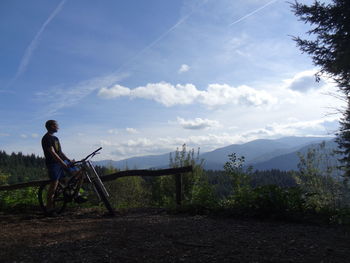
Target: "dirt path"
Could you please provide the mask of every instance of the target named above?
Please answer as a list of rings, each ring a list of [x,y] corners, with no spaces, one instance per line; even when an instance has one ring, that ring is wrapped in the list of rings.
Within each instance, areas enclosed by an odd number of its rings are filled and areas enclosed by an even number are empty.
[[[264,222],[253,220],[242,220],[223,218],[212,218],[204,216],[168,215],[156,210],[142,210],[130,211],[124,215],[111,218],[105,217],[97,210],[79,210],[58,218],[45,218],[39,215],[10,215],[0,214],[0,262],[350,262],[350,232],[347,228],[286,223]]]

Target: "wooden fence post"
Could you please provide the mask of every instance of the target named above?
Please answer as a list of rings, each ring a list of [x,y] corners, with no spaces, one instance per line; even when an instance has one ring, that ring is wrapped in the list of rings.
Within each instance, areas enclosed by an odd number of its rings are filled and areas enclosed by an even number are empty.
[[[176,191],[176,202],[177,206],[181,206],[182,200],[182,174],[177,174],[175,175]]]

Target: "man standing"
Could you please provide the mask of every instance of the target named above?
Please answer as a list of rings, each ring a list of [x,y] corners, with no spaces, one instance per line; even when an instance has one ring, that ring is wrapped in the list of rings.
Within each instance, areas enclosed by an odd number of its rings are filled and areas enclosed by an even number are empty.
[[[62,151],[59,140],[56,136],[52,135],[57,132],[59,128],[57,121],[53,120],[48,120],[45,125],[47,132],[43,137],[41,142],[45,157],[45,162],[48,170],[48,174],[51,180],[47,195],[47,214],[50,216],[56,216],[53,201],[55,191],[58,185],[59,179],[64,176],[64,169],[68,169],[68,166],[66,162],[70,163],[71,162]]]

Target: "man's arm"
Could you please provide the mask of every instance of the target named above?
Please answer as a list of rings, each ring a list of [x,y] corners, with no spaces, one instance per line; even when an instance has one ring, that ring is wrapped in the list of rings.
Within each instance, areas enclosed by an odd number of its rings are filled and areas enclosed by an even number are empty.
[[[65,163],[55,151],[53,146],[50,146],[49,148],[49,152],[51,153],[55,160],[56,159],[64,168],[68,168],[67,164]],[[65,158],[67,157],[63,154],[63,155]],[[68,157],[67,160],[69,160]]]
[[[61,154],[65,161],[66,160],[70,162],[71,162],[71,161],[62,151]]]

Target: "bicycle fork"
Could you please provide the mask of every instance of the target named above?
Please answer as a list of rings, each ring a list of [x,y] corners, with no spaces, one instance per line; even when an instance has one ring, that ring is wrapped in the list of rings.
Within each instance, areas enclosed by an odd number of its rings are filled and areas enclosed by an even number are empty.
[[[108,197],[110,196],[107,190],[91,162],[92,161],[87,161],[88,168],[87,171],[86,175],[90,183],[92,183],[93,187],[95,192],[101,201],[101,197],[99,193],[96,188],[94,183],[100,184],[102,192]]]

